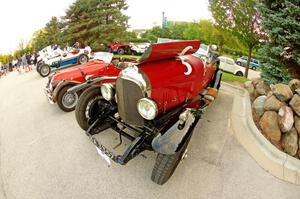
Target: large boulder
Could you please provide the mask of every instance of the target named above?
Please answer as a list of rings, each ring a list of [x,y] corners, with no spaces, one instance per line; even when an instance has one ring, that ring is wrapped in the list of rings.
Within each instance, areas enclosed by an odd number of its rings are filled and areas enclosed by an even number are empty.
[[[300,95],[300,88],[297,88],[295,91],[296,94]]]
[[[283,150],[287,153],[292,156],[295,156],[297,154],[298,150],[298,134],[295,128],[292,129],[292,130],[283,135],[282,144]]]
[[[251,81],[247,81],[247,83],[246,81],[244,85],[247,91],[248,91],[251,98],[253,98],[255,94],[255,90],[254,86]]]
[[[296,116],[295,115],[294,121],[295,125],[294,125],[300,137],[300,117]]]
[[[288,84],[292,91],[293,92],[295,93],[295,90],[299,88],[300,88],[300,80],[296,79],[294,79],[290,81],[289,84]]]
[[[271,88],[273,92],[273,93],[277,98],[278,99],[283,102],[285,102],[289,100],[293,97],[293,93],[289,86],[284,84],[275,84],[277,85],[272,85]]]
[[[295,94],[292,99],[289,103],[289,104],[298,116],[300,116],[300,96],[297,94]]]
[[[264,81],[259,78],[254,78],[253,80],[252,78],[252,83],[255,88],[256,88],[257,84],[262,81]]]
[[[281,132],[278,123],[278,116],[276,112],[272,111],[266,111],[263,115],[259,122],[262,130],[265,135],[269,138],[274,141],[280,141],[281,137]]]
[[[268,85],[263,81],[262,80],[257,83],[255,88],[257,89],[255,91],[257,96],[266,95],[267,95],[267,94],[270,89]]]
[[[277,112],[284,104],[284,103],[280,101],[273,95],[269,97],[267,95],[267,98],[265,102],[264,109],[267,111],[275,111]]]
[[[278,114],[278,122],[281,132],[288,132],[292,129],[294,122],[293,111],[290,107],[286,106],[284,106],[280,108]]]
[[[256,114],[260,117],[262,116],[264,112],[264,108],[265,102],[267,98],[266,96],[259,96],[259,97],[255,99],[252,106]]]

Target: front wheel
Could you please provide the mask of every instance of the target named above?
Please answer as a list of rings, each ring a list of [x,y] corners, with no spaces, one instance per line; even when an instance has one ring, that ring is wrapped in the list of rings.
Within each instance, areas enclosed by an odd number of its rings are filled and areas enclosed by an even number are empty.
[[[162,185],[169,180],[172,175],[180,162],[182,160],[186,157],[188,144],[192,135],[192,131],[189,136],[185,141],[181,148],[176,153],[172,155],[158,154],[156,160],[154,167],[152,171],[151,180],[156,183],[160,185]]]
[[[124,55],[125,54],[125,50],[123,48],[119,48],[121,49],[118,49],[117,53],[120,55]]]
[[[102,98],[100,89],[97,85],[97,87],[91,87],[85,90],[81,95],[79,99],[75,109],[75,113],[76,119],[79,125],[83,130],[87,130],[91,124],[95,121],[100,114],[104,114],[102,112],[102,110],[106,108],[107,102]],[[103,128],[108,128],[105,126],[103,126]]]
[[[69,90],[72,86],[73,85],[70,85],[63,87],[59,92],[57,100],[57,103],[61,110],[65,111],[66,112],[70,112],[74,110],[75,110],[76,105],[78,101],[78,94],[75,92],[68,92],[68,88]]]
[[[42,77],[46,77],[50,74],[51,70],[50,66],[46,64],[44,64],[40,66],[39,71],[39,72]]]
[[[42,66],[43,62],[41,61],[39,61],[36,66],[36,69],[39,74],[40,72],[40,67]]]

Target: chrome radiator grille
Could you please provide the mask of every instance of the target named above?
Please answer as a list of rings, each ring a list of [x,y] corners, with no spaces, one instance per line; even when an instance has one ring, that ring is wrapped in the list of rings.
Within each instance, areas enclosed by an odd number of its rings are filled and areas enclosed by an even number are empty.
[[[138,112],[137,107],[138,100],[139,100],[144,97],[143,91],[142,90],[139,86],[139,85],[132,81],[127,79],[119,78],[118,78],[116,82],[117,101],[118,105],[118,111],[123,121],[131,125],[139,126],[143,126],[144,122],[144,120]]]

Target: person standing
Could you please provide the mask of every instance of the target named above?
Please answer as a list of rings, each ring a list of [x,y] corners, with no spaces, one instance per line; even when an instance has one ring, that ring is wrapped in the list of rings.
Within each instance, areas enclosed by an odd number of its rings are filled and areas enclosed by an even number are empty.
[[[26,54],[24,53],[21,59],[22,59],[22,63],[23,69],[26,71],[24,72],[28,72],[27,68],[28,70],[28,65],[27,61]]]
[[[26,57],[27,61],[28,72],[29,71],[31,71],[32,70],[31,65],[31,58],[30,53],[27,53]]]

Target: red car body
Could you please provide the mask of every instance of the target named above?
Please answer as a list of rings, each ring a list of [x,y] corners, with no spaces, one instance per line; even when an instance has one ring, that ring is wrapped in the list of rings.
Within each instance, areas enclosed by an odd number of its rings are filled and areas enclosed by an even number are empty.
[[[146,74],[150,81],[151,85],[151,98],[156,101],[159,109],[159,113],[164,112],[186,101],[195,97],[205,89],[209,83],[216,70],[216,65],[206,65],[205,68],[202,60],[192,54],[198,50],[200,46],[200,41],[191,41],[189,42],[177,42],[163,45],[159,44],[153,44],[151,53],[148,57],[141,61],[138,67],[142,72]],[[186,55],[182,56],[190,66],[192,68],[189,68],[180,61],[177,57],[186,46],[190,46],[193,48],[187,52]],[[190,74],[186,74],[187,70],[190,70]]]
[[[64,87],[69,86],[74,86],[80,84],[81,84],[87,81],[86,79],[87,77],[91,78],[101,76],[116,76],[119,74],[120,70],[111,63],[105,63],[104,61],[100,60],[91,60],[86,64],[77,66],[66,70],[62,72],[54,73],[54,75],[49,76],[49,79],[45,89],[46,94],[50,103],[52,104],[57,102],[58,96],[60,92]]]
[[[75,113],[77,122],[82,129],[86,130],[86,134],[96,147],[99,154],[111,165],[110,160],[123,165],[145,150],[154,151],[158,154],[151,178],[156,184],[163,184],[170,178],[186,151],[188,143],[198,122],[206,107],[216,98],[220,84],[222,73],[219,68],[219,60],[216,53],[209,49],[203,54],[199,51],[200,41],[179,41],[168,43],[152,44],[138,61],[133,63],[122,63],[125,67],[118,75],[115,81],[84,91],[77,104]],[[94,135],[102,132],[108,128],[113,130],[120,135],[120,143],[115,148],[122,144],[121,136],[129,139],[131,143],[122,155],[116,154],[104,146]],[[212,45],[212,50],[216,49]]]

